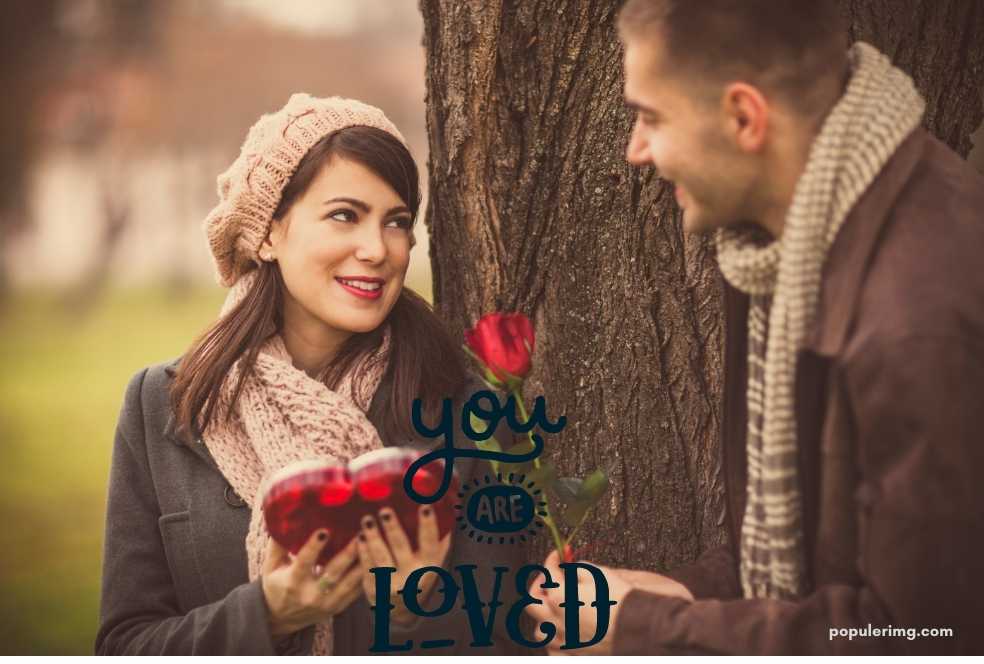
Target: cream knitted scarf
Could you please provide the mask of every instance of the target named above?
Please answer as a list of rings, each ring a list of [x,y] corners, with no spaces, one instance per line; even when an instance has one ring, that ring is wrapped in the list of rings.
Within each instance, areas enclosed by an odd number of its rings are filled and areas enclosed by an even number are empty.
[[[357,361],[333,390],[294,367],[280,334],[272,335],[260,348],[253,372],[246,380],[228,423],[218,416],[203,438],[218,467],[237,493],[252,509],[249,531],[245,539],[248,561],[248,574],[251,581],[260,575],[269,538],[263,518],[259,488],[269,476],[291,462],[308,459],[326,459],[343,463],[370,450],[382,448],[383,444],[366,414],[388,363],[391,332],[386,328],[381,346]],[[230,406],[232,392],[239,379],[242,359],[234,364],[224,380],[216,413],[222,416]],[[229,293],[220,316],[230,311],[249,289],[256,275],[255,269],[239,279]],[[331,654],[333,637],[331,621],[317,625],[313,654]]]
[[[795,598],[805,591],[801,498],[797,474],[797,446],[793,388],[797,353],[814,321],[824,260],[847,214],[903,140],[920,124],[925,104],[908,75],[891,65],[890,60],[868,44],[859,41],[850,49],[851,77],[845,93],[829,114],[812,145],[803,175],[799,178],[780,239],[762,247],[747,230],[723,229],[716,236],[719,265],[727,281],[750,296],[748,366],[747,503],[741,532],[740,555],[741,580],[745,597]]]

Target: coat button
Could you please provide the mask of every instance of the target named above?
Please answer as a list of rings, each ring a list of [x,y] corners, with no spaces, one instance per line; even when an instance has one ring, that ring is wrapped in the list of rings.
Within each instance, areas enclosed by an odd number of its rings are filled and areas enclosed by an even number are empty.
[[[225,500],[229,506],[237,508],[245,507],[246,503],[234,490],[231,484],[227,484],[224,494]]]

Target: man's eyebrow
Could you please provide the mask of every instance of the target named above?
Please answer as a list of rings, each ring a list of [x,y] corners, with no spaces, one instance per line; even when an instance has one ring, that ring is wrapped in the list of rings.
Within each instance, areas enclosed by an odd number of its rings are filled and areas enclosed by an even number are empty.
[[[638,112],[642,112],[659,115],[657,110],[648,107],[636,102],[629,100],[625,100],[625,104],[627,108],[633,111]]]

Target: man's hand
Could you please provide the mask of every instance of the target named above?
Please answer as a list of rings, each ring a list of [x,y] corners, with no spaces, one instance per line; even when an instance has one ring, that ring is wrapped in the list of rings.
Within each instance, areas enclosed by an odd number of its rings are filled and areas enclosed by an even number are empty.
[[[611,574],[619,576],[633,588],[656,594],[681,598],[691,601],[695,600],[692,593],[682,584],[668,577],[652,572],[641,570],[619,569],[608,570]],[[608,572],[605,577],[608,578]]]
[[[609,599],[617,603],[610,607],[610,617],[609,628],[604,638],[593,646],[566,650],[560,648],[567,641],[564,629],[564,608],[558,606],[564,601],[565,591],[564,571],[559,567],[560,560],[555,550],[543,562],[558,588],[542,588],[545,578],[540,574],[530,587],[529,595],[542,603],[527,606],[526,611],[537,623],[552,622],[557,628],[556,636],[545,646],[549,655],[587,655],[610,654],[612,650],[614,628],[622,600],[633,588],[610,568],[598,566],[606,578],[609,588]],[[585,604],[579,612],[579,632],[582,638],[588,638],[596,632],[596,611],[590,605],[596,599],[594,578],[586,571],[578,569],[578,601]]]
[[[596,565],[604,575],[609,585],[609,599],[618,603],[610,607],[609,630],[601,641],[589,647],[565,650],[560,648],[566,641],[564,630],[564,609],[558,605],[564,601],[565,591],[565,579],[556,552],[552,552],[543,563],[558,586],[554,588],[542,588],[545,578],[540,574],[530,587],[529,595],[542,603],[527,606],[526,611],[537,623],[550,622],[557,627],[557,634],[546,646],[549,655],[603,655],[612,653],[615,631],[622,602],[633,589],[692,600],[693,596],[685,586],[667,577],[655,573],[638,570],[617,569]],[[583,638],[596,632],[596,613],[590,605],[595,601],[595,583],[590,574],[583,570],[578,570],[578,600],[586,605],[579,612],[579,631]]]

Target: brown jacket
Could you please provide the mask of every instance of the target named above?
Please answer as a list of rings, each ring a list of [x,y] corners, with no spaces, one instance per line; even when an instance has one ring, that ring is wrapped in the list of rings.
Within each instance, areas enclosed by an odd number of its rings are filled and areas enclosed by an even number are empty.
[[[818,315],[811,339],[798,353],[795,409],[810,591],[799,601],[741,599],[737,550],[746,495],[746,324],[748,297],[726,288],[727,339],[722,444],[731,545],[706,552],[696,563],[669,574],[693,591],[695,603],[633,590],[624,600],[615,629],[615,652],[624,654],[701,652],[720,653],[984,653],[984,439],[980,417],[984,409],[984,179],[948,148],[920,128],[903,143],[853,209],[832,246],[824,267]],[[830,637],[831,628],[868,628],[951,628],[954,636],[936,637],[907,632],[904,636]]]

